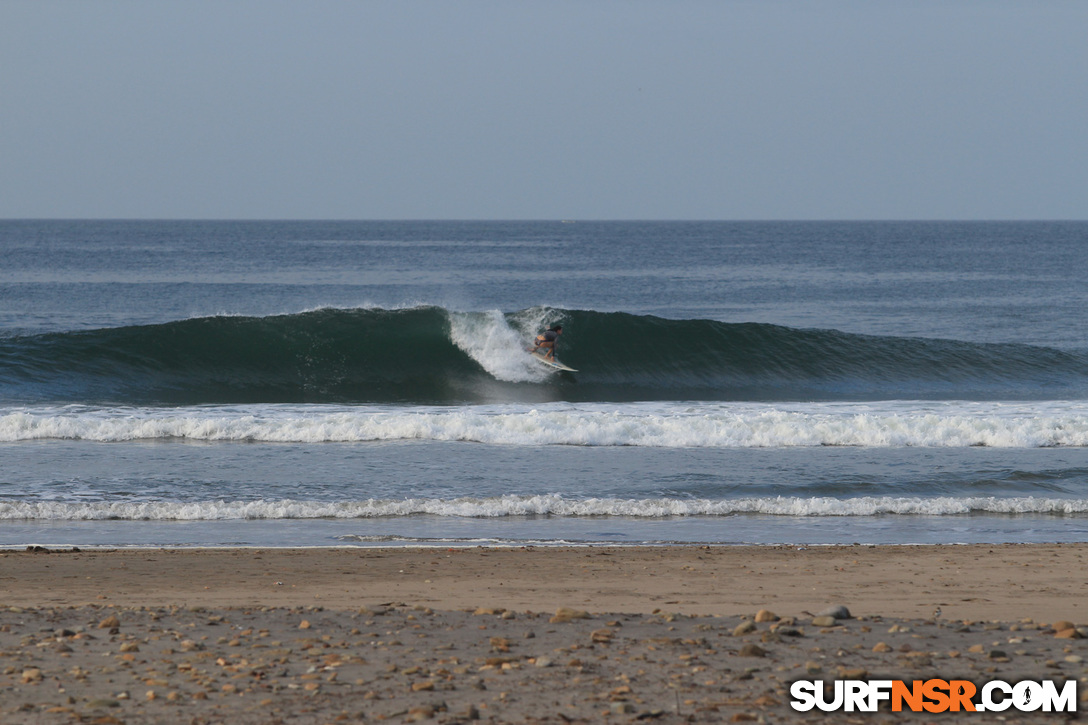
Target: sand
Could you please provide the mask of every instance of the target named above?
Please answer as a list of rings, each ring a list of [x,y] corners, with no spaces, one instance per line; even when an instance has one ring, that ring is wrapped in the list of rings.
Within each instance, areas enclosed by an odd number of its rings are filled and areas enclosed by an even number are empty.
[[[790,683],[798,679],[861,678],[1007,680],[1088,678],[1088,615],[1084,615],[1088,544],[1018,546],[525,548],[10,551],[0,553],[0,723],[130,723],[533,722],[988,722],[995,716],[970,713],[933,715],[796,713],[788,706]],[[1006,711],[1004,722],[1052,722],[1066,715]],[[849,619],[813,619],[835,604],[849,609]]]

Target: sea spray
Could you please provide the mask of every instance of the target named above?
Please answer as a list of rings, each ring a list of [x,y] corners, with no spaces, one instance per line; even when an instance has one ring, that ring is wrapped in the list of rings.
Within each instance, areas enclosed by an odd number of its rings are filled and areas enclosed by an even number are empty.
[[[527,341],[524,333],[514,329],[500,311],[482,313],[454,312],[449,313],[451,341],[497,380],[508,382],[543,382],[551,374],[525,354]]]

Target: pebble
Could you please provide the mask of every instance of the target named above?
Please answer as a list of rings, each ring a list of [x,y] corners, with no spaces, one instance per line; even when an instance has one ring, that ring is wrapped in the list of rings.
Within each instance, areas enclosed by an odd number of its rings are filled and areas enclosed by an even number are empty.
[[[755,623],[750,620],[746,620],[734,628],[732,632],[733,636],[742,636],[757,630]]]
[[[589,612],[566,607],[559,607],[552,618],[548,619],[550,623],[568,623],[577,620],[590,618]]]
[[[614,635],[613,631],[609,629],[598,629],[591,632],[591,641],[599,643],[611,643]]]
[[[851,619],[852,617],[848,608],[842,605],[834,605],[816,613],[816,617],[825,616],[837,619]]]
[[[928,677],[937,660],[971,651],[955,664],[975,667],[977,676],[1015,654],[1010,645],[1033,648],[1000,668],[1002,679],[1026,678],[1045,661],[1061,676],[1079,676],[1081,660],[1076,643],[1041,636],[991,637],[968,648],[979,635],[950,628],[918,628],[925,638],[897,637],[881,641],[883,627],[910,631],[899,619],[873,617],[874,633],[831,616],[827,633],[807,639],[791,618],[763,610],[748,618],[615,614],[593,617],[578,608],[559,608],[554,615],[564,626],[547,626],[548,615],[527,612],[504,622],[505,609],[488,609],[493,619],[472,619],[485,608],[435,612],[398,603],[377,619],[377,607],[341,612],[308,607],[287,608],[136,610],[95,608],[12,613],[0,608],[0,648],[4,661],[0,692],[0,723],[28,701],[39,713],[60,706],[90,724],[111,710],[116,722],[251,722],[258,705],[271,721],[293,722],[522,721],[554,712],[553,701],[574,722],[631,721],[678,714],[701,721],[726,721],[735,714],[750,714],[764,722],[783,722],[788,709],[781,684],[800,678],[866,678],[869,671],[912,679]],[[75,639],[79,622],[90,629],[110,611],[125,615],[124,634],[99,635],[98,641]],[[728,635],[757,634],[729,646]],[[28,715],[12,721],[42,722]],[[74,651],[56,651],[66,641]],[[116,694],[127,685],[132,693]]]

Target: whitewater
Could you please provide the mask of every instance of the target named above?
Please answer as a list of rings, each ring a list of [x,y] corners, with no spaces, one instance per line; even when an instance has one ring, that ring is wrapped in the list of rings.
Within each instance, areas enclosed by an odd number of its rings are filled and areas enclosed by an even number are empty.
[[[185,408],[104,408],[81,406],[22,409],[0,413],[0,443],[51,439],[107,442],[167,440],[320,443],[399,441],[459,441],[511,446],[634,446],[676,448],[722,448],[830,446],[883,447],[978,447],[1029,448],[1088,445],[1088,401],[1035,403],[948,401],[939,402],[887,401],[876,403],[751,404],[689,402],[604,405],[600,404],[482,405],[468,407],[308,406],[280,405],[231,406],[200,406]]]
[[[739,514],[759,514],[777,516],[872,516],[893,514],[934,516],[979,513],[1019,514],[1032,513],[1061,514],[1088,514],[1088,499],[976,497],[972,498],[863,497],[850,499],[781,497],[736,499],[728,501],[669,499],[592,499],[572,500],[558,494],[486,498],[375,500],[348,502],[330,502],[291,500],[224,501],[183,503],[115,503],[69,504],[50,502],[0,504],[0,520],[50,520],[73,521],[115,520],[148,521],[196,521],[282,519],[361,519],[425,515],[476,518],[515,517],[631,517],[635,518],[702,517],[721,517]]]

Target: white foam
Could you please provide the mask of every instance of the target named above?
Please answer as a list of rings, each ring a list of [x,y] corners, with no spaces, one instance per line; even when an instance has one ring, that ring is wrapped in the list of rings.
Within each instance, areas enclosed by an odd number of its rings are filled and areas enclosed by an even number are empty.
[[[498,311],[466,313],[449,311],[450,337],[453,343],[478,363],[491,375],[499,380],[509,382],[541,382],[550,374],[526,354],[527,341],[524,334],[512,328],[507,322],[503,314]]]
[[[861,497],[841,499],[826,497],[770,497],[721,500],[661,498],[641,499],[592,498],[574,499],[555,494],[518,496],[512,495],[484,498],[464,497],[452,499],[417,498],[400,500],[370,500],[342,502],[283,500],[175,502],[100,502],[96,503],[12,502],[0,503],[0,520],[170,520],[193,521],[253,519],[350,519],[391,518],[424,515],[471,518],[491,518],[519,516],[587,517],[606,516],[658,519],[666,517],[760,515],[811,517],[837,517],[895,515],[943,516],[973,514],[1033,514],[1072,515],[1088,513],[1088,500],[1027,497]]]
[[[476,442],[499,445],[553,445],[739,448],[837,446],[882,448],[901,447],[972,447],[1028,448],[1088,445],[1088,404],[1080,401],[1037,404],[965,403],[799,404],[787,405],[668,403],[612,405],[472,406],[449,408],[440,407],[260,406],[167,408],[92,408],[80,406],[0,411],[0,443],[52,439],[103,441],[178,439],[205,441],[255,441],[309,443],[420,440]]]

